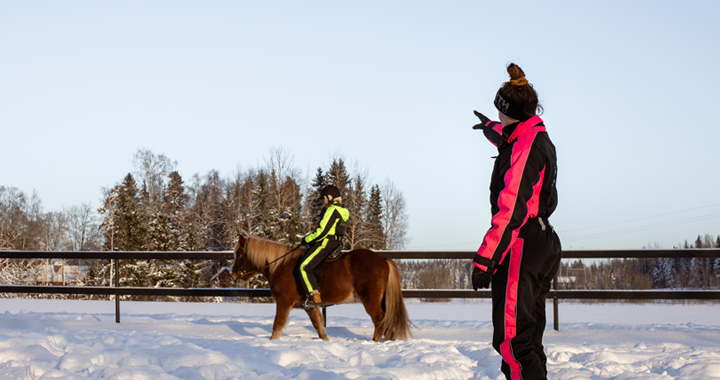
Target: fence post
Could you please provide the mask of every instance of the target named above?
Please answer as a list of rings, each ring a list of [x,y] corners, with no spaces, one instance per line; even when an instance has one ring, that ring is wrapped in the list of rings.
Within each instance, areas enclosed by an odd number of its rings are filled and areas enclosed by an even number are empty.
[[[554,330],[558,331],[559,329],[558,303],[557,292],[557,274],[556,274],[553,280],[553,287],[555,291],[554,293],[553,291],[553,308],[554,326]]]
[[[116,317],[116,323],[120,323],[120,303],[119,292],[116,291],[115,295]],[[119,288],[119,261],[117,257],[114,260],[115,273],[114,284],[115,288]]]

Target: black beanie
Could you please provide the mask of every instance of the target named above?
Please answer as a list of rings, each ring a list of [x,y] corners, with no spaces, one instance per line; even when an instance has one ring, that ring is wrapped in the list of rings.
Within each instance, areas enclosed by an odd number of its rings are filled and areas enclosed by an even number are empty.
[[[321,190],[321,194],[319,194],[323,197],[327,197],[329,202],[331,202],[334,200],[340,200],[340,192],[338,188],[336,186],[332,185],[328,185]]]

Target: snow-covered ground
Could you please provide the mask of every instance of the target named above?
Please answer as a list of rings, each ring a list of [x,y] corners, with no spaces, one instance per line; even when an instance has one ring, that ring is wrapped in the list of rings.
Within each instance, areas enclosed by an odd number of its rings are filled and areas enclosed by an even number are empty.
[[[304,311],[293,311],[281,339],[269,341],[274,313],[274,304],[219,304],[132,302],[121,302],[121,324],[115,324],[114,301],[15,300],[3,298],[0,302],[0,378],[5,379],[287,379],[503,379],[499,367],[500,359],[491,346],[490,303],[486,300],[445,303],[419,303],[408,300],[408,311],[417,328],[411,341],[371,342],[372,324],[360,305],[344,305],[328,308],[328,342],[319,340]],[[720,379],[720,305],[645,305],[615,304],[595,305],[562,303],[560,307],[561,330],[555,332],[549,324],[545,339],[551,379]],[[549,321],[552,308],[548,303]]]

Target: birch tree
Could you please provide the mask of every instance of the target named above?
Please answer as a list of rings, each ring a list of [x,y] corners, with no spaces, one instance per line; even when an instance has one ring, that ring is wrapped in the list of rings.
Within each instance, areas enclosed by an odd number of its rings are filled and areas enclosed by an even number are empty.
[[[97,218],[90,203],[83,203],[79,205],[72,206],[65,211],[67,220],[68,242],[69,249],[74,251],[93,250],[99,249],[100,237],[98,230]]]
[[[170,173],[174,171],[178,161],[173,161],[163,154],[155,155],[150,149],[138,149],[135,153],[133,159],[133,164],[136,170],[135,172],[138,178],[142,178],[146,187],[147,195],[147,206],[148,214],[152,214],[160,204],[162,197],[162,191],[164,187],[164,180]]]
[[[408,226],[408,217],[406,213],[406,208],[405,199],[403,195],[388,178],[381,187],[381,193],[383,197],[383,234],[386,240],[386,249],[393,250],[403,249],[408,240],[407,232]]]
[[[301,222],[301,202],[302,198],[297,180],[300,174],[293,166],[293,159],[283,149],[273,148],[270,153],[270,157],[266,162],[268,177],[268,194],[267,215],[272,222],[266,232],[268,238],[284,243],[293,244],[299,241],[298,235],[302,227]]]
[[[356,169],[343,202],[344,206],[348,209],[350,216],[346,224],[345,238],[343,240],[344,249],[367,248],[370,243],[369,236],[365,233],[366,225],[365,212],[367,205],[367,195],[365,189],[367,181],[367,171],[363,171]]]

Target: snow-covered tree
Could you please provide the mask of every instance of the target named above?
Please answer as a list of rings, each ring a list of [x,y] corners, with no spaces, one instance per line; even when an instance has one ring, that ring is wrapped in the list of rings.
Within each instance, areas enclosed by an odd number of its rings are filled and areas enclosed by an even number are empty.
[[[257,236],[270,239],[273,233],[273,224],[270,205],[269,184],[268,177],[265,171],[262,168],[258,173],[256,179],[256,185],[254,191],[254,196],[256,200],[256,210],[255,233]]]
[[[223,218],[223,211],[225,182],[220,176],[219,172],[212,170],[201,180],[196,179],[194,184],[191,211],[197,221],[197,228],[205,249],[215,251],[228,249],[227,242],[222,238],[226,235],[225,231],[226,227]]]
[[[99,250],[101,247],[101,236],[98,229],[97,218],[93,211],[92,206],[88,203],[83,203],[80,205],[72,206],[65,210],[67,221],[68,241],[69,249],[74,251],[91,250]]]
[[[266,237],[272,240],[290,244],[294,244],[300,240],[298,236],[301,232],[302,226],[301,220],[302,214],[300,186],[297,184],[298,172],[293,166],[293,161],[286,152],[280,149],[273,149],[270,153],[270,158],[266,162],[268,176],[267,199],[266,211],[268,218]]]
[[[159,207],[163,197],[164,179],[177,167],[177,162],[170,159],[163,154],[155,155],[150,149],[138,149],[135,153],[133,159],[133,165],[135,166],[138,177],[143,179],[143,198],[148,215],[154,213]]]
[[[41,226],[40,233],[38,237],[38,245],[41,250],[50,251],[67,250],[69,243],[67,237],[68,230],[67,223],[67,219],[65,214],[61,212],[48,212],[40,215]]]
[[[242,184],[239,190],[238,199],[239,215],[240,221],[238,231],[250,235],[256,235],[259,229],[258,222],[260,218],[259,211],[259,200],[256,196],[256,192],[257,184],[256,180],[257,174],[254,170],[250,170],[242,182]]]
[[[324,208],[324,204],[320,195],[321,191],[326,185],[326,177],[323,172],[322,168],[318,167],[316,173],[306,194],[305,201],[307,222],[305,230],[309,231],[313,228],[318,225],[322,217],[322,212]]]
[[[162,205],[161,210],[167,215],[168,221],[168,227],[173,241],[174,247],[180,248],[185,235],[187,234],[188,215],[187,206],[187,195],[185,191],[183,179],[177,171],[173,171],[168,176],[169,180],[168,185],[163,191]]]
[[[151,216],[148,228],[149,246],[149,250],[160,251],[172,251],[176,249],[175,237],[173,235],[169,221],[169,218],[164,211],[159,209]]]
[[[343,158],[339,157],[334,158],[330,167],[326,172],[326,185],[333,185],[337,187],[340,191],[341,196],[344,200],[347,193],[347,191],[351,184],[351,177],[347,170],[345,163]]]
[[[367,173],[356,170],[351,182],[346,193],[343,204],[349,211],[350,217],[346,224],[346,232],[343,241],[344,249],[351,250],[357,248],[364,248],[368,246],[369,242],[365,233],[366,224],[365,216],[365,212],[367,205],[367,197],[365,189],[367,178]]]
[[[406,208],[405,199],[403,195],[388,178],[383,185],[381,191],[383,198],[383,228],[386,245],[386,249],[395,250],[402,249],[410,238],[407,235],[408,221],[408,217],[406,213]]]
[[[138,192],[135,181],[132,175],[128,173],[119,189],[117,203],[117,207],[122,217],[124,232],[122,240],[118,246],[120,250],[133,251],[142,251],[147,249],[147,219],[139,205],[139,199]]]
[[[385,249],[386,245],[383,224],[383,202],[379,186],[374,184],[371,190],[365,217],[365,232],[367,242],[367,248],[371,249],[380,250]]]
[[[97,210],[100,215],[105,215],[104,219],[99,228],[100,233],[104,236],[104,246],[105,250],[113,251],[120,248],[125,240],[125,219],[119,206],[121,186],[117,186],[105,190],[105,199],[103,203]]]

